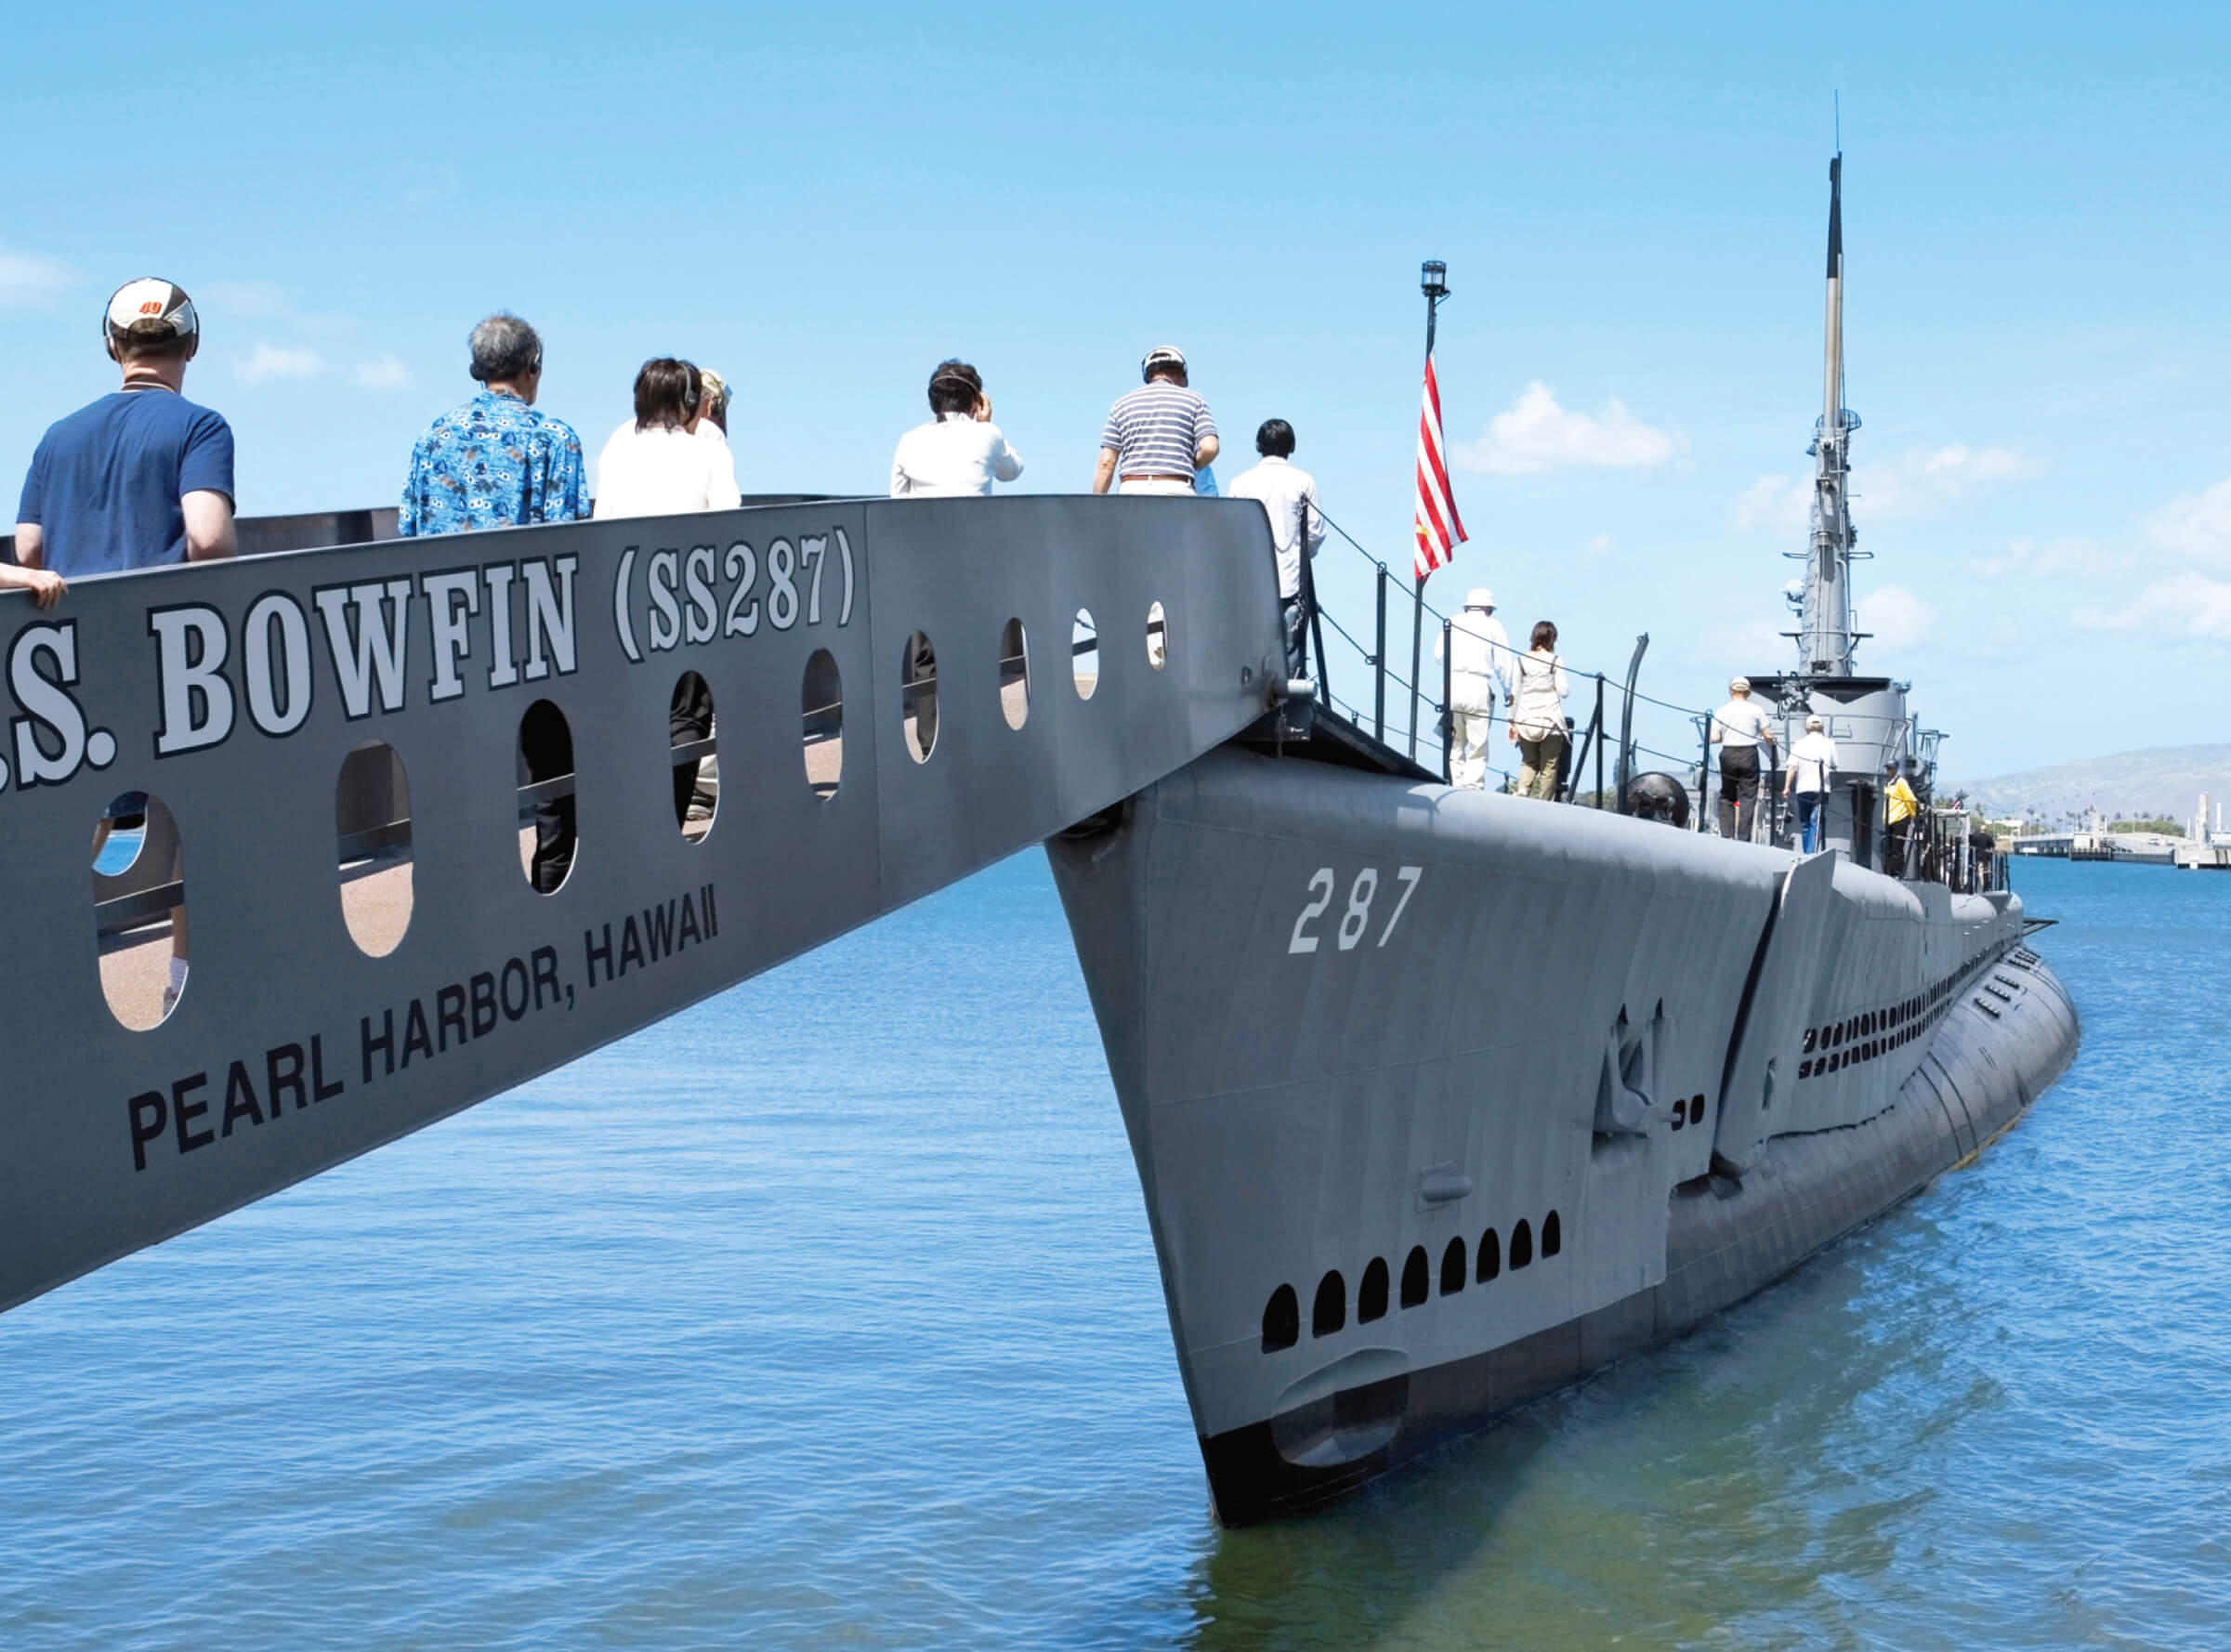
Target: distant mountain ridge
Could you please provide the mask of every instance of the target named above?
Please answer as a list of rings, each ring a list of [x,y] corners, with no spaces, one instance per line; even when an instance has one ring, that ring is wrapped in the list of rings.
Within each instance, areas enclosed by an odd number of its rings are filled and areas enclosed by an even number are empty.
[[[2192,814],[2201,792],[2231,804],[2231,744],[2197,744],[2140,750],[1977,780],[1939,784],[1940,797],[1964,793],[1970,802],[1994,817],[2017,816],[2033,807],[2044,818],[2074,817],[2094,808],[2108,818],[2159,816],[2183,821]]]

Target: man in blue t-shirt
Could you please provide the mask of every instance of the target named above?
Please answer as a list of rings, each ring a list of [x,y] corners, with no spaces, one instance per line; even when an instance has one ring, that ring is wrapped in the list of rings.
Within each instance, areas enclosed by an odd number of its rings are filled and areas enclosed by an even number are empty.
[[[224,417],[182,398],[185,369],[199,348],[198,316],[185,293],[170,282],[150,278],[128,282],[111,298],[102,324],[107,350],[124,373],[121,388],[51,426],[35,451],[16,516],[15,550],[20,567],[0,574],[0,584],[31,587],[42,607],[52,607],[71,578],[234,555],[234,439]]]
[[[149,278],[127,282],[112,296],[102,324],[107,351],[123,371],[122,388],[50,426],[34,452],[18,509],[14,545],[18,567],[0,567],[0,587],[29,587],[43,609],[55,606],[72,578],[235,555],[233,437],[223,416],[183,400],[185,368],[199,349],[198,316],[185,292],[168,281]],[[162,1005],[164,1017],[174,1009],[188,977],[189,948],[184,905],[170,911],[172,954]],[[92,854],[98,859],[111,827],[106,818],[97,826]]]

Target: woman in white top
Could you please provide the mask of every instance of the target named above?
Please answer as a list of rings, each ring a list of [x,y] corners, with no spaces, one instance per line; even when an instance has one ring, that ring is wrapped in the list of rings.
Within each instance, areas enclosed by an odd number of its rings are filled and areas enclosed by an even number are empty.
[[[1559,774],[1568,745],[1563,706],[1568,686],[1560,657],[1554,652],[1558,632],[1553,623],[1542,620],[1531,629],[1529,651],[1516,659],[1508,737],[1520,747],[1522,761],[1516,794],[1554,802],[1557,793]]]
[[[703,391],[699,371],[689,362],[664,357],[643,363],[634,387],[636,417],[614,431],[598,457],[593,514],[597,518],[669,515],[693,511],[735,508],[741,501],[732,455],[726,443],[702,439],[692,432]]]
[[[1802,832],[1802,852],[1809,854],[1815,850],[1819,807],[1840,759],[1834,741],[1824,732],[1823,718],[1814,714],[1805,719],[1806,733],[1792,746],[1784,782],[1785,799],[1794,794],[1798,819]]]
[[[991,421],[991,404],[976,368],[963,361],[950,360],[938,364],[927,389],[933,420],[908,431],[899,441],[893,463],[889,493],[893,496],[989,495],[994,480],[1012,481],[1020,476],[1024,464]]]

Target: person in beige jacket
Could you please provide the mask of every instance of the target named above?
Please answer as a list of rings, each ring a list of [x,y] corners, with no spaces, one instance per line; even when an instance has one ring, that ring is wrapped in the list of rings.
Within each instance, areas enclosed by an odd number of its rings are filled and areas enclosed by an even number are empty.
[[[1543,620],[1531,628],[1529,651],[1516,659],[1508,737],[1519,746],[1522,761],[1516,794],[1554,801],[1569,741],[1562,705],[1569,688],[1560,656],[1554,652],[1558,632],[1553,623]]]

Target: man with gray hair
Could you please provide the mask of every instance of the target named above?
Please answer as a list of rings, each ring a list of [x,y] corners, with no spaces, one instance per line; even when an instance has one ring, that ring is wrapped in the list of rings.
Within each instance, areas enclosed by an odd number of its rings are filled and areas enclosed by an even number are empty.
[[[402,495],[398,532],[406,537],[572,520],[589,516],[589,501],[583,449],[570,426],[533,408],[544,363],[541,340],[532,326],[508,312],[497,312],[475,326],[470,336],[470,375],[483,387],[467,403],[440,416],[415,445]]]

